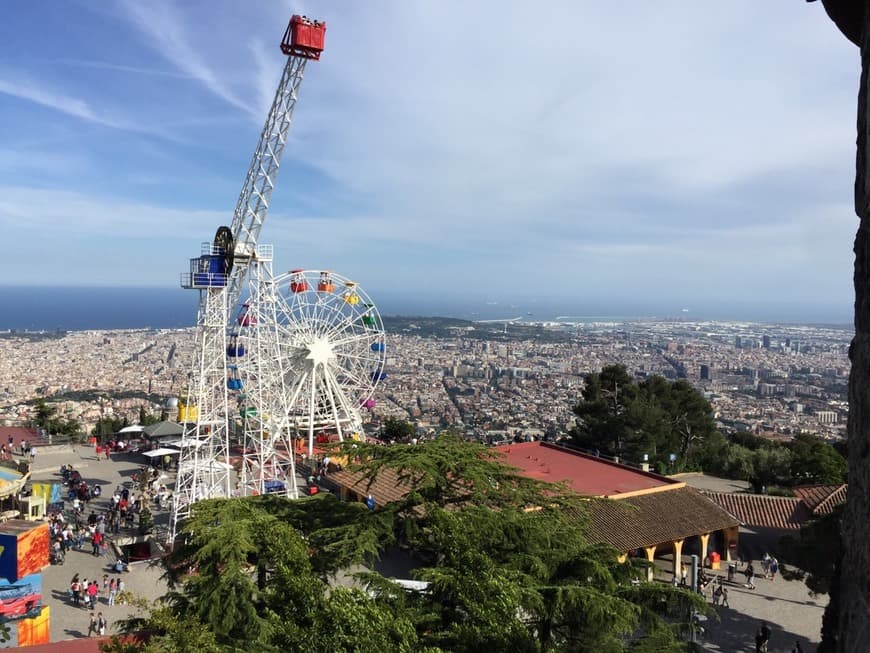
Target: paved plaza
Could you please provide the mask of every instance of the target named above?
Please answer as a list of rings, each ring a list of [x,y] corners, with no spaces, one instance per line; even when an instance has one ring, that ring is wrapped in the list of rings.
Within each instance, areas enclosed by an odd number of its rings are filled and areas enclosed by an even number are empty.
[[[116,559],[111,549],[103,556],[92,556],[90,546],[87,542],[81,551],[69,550],[63,565],[51,565],[43,571],[43,600],[50,608],[50,636],[53,641],[87,636],[89,611],[81,607],[75,607],[69,597],[69,588],[73,575],[78,573],[81,578],[102,580],[104,574],[117,577],[112,568]],[[144,463],[142,455],[124,454],[112,454],[112,460],[106,460],[104,456],[98,461],[93,447],[53,447],[40,450],[34,464],[32,479],[38,482],[62,482],[59,470],[62,464],[71,464],[81,473],[84,480],[90,485],[99,484],[103,491],[102,497],[92,500],[86,510],[86,516],[91,510],[104,511],[110,502],[113,490],[124,481],[129,481]],[[146,562],[132,563],[128,572],[121,575],[126,583],[124,589],[153,602],[166,591],[166,583],[162,579],[162,568]],[[107,605],[107,598],[100,598],[94,612],[102,611],[109,624],[108,634],[117,632],[115,623],[133,614],[135,609],[127,605]],[[162,525],[168,523],[168,510],[155,510],[152,504],[155,522]],[[136,534],[122,528],[120,537]]]
[[[765,621],[772,631],[768,653],[790,653],[798,640],[806,653],[814,652],[819,641],[823,613],[828,601],[828,595],[811,597],[804,581],[786,581],[778,574],[774,581],[755,576],[755,590],[745,587],[744,566],[740,564],[733,582],[727,581],[727,568],[723,562],[723,570],[704,571],[715,580],[721,577],[728,594],[729,608],[715,607],[716,614],[703,623],[704,632],[696,638],[704,651],[722,653],[755,652],[754,638],[757,628]],[[672,576],[670,560],[661,559],[657,561],[657,578],[663,582]],[[712,581],[706,592],[706,600],[711,604]],[[753,565],[760,575],[762,569],[760,560],[754,560]]]

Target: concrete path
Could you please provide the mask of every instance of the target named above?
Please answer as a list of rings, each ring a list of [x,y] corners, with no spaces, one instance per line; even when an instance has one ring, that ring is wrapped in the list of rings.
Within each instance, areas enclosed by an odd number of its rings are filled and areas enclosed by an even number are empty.
[[[728,582],[726,569],[715,571],[705,570],[706,575],[721,579],[728,592],[729,608],[715,607],[716,615],[702,623],[705,631],[697,640],[705,651],[720,653],[755,652],[754,636],[762,622],[766,622],[772,631],[768,653],[790,653],[796,641],[800,641],[805,653],[812,653],[821,639],[820,633],[823,613],[828,601],[828,595],[812,597],[804,581],[787,581],[778,574],[774,581],[756,577],[754,581],[756,589],[748,589],[745,585],[744,566],[738,565],[738,572],[734,582]],[[670,561],[657,560],[657,577],[663,580],[672,577]],[[706,596],[708,603],[712,602],[713,582],[707,588]],[[760,560],[753,560],[753,566],[760,574],[762,569]]]

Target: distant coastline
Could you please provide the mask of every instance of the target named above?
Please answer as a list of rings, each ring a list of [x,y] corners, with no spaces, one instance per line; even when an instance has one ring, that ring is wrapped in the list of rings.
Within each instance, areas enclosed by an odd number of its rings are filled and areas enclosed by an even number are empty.
[[[615,322],[641,320],[732,321],[801,324],[819,324],[850,327],[853,319],[851,303],[844,305],[749,304],[744,302],[731,306],[723,304],[708,307],[674,308],[630,301],[626,302],[562,298],[554,299],[512,299],[506,302],[461,296],[432,298],[419,295],[378,294],[377,290],[370,290],[382,315],[450,317],[474,321],[573,322]],[[198,298],[196,293],[178,288],[0,286],[0,331],[64,331],[154,328],[185,328],[195,325]]]

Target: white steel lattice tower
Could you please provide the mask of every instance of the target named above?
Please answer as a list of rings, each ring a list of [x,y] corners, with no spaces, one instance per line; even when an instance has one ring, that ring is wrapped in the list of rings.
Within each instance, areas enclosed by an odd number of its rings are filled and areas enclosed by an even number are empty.
[[[251,267],[248,298],[238,314],[238,341],[244,344],[246,351],[231,371],[233,378],[230,387],[237,399],[241,422],[239,431],[244,434],[239,493],[244,495],[279,493],[292,498],[298,497],[292,434],[289,428],[287,393],[284,374],[286,367],[275,329],[278,301],[271,264],[271,246],[258,245],[258,262]]]
[[[318,59],[323,50],[326,24],[295,15],[291,19],[281,44],[281,50],[288,58],[271,108],[257,145],[238,200],[231,228],[220,226],[214,240],[199,258],[191,260],[190,273],[182,275],[182,286],[200,291],[196,356],[187,392],[179,400],[179,421],[185,423],[170,526],[170,541],[174,541],[180,521],[189,515],[191,505],[200,499],[213,496],[230,496],[232,489],[229,461],[229,439],[235,424],[235,407],[231,406],[228,391],[234,383],[233,365],[245,355],[244,344],[239,339],[235,321],[230,321],[251,268],[259,266],[257,240],[265,219],[290,127],[306,62],[310,59]],[[271,275],[271,252],[268,269]]]

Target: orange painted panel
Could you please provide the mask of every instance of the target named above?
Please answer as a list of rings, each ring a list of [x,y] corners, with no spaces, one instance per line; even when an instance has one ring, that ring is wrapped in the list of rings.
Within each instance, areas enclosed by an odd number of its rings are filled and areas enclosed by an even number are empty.
[[[49,565],[49,538],[48,523],[38,526],[18,536],[18,578],[22,578],[31,574],[40,572]]]
[[[49,606],[44,606],[39,616],[22,620],[18,624],[18,646],[30,646],[40,644],[46,644],[50,642],[50,610]]]

